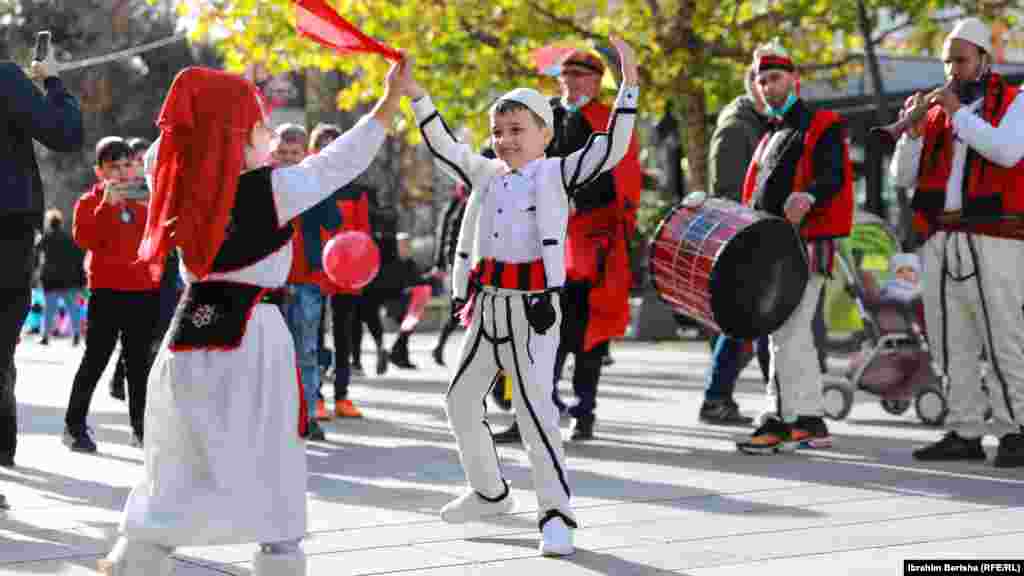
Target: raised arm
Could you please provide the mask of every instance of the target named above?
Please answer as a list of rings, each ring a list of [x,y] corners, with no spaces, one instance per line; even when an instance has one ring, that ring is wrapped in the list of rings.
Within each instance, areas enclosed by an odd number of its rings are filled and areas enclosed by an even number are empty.
[[[84,137],[81,113],[75,99],[66,92],[60,79],[55,76],[47,76],[43,82],[47,92],[45,98],[16,64],[8,62],[0,64],[3,95],[8,111],[7,117],[24,133],[52,150],[64,152],[71,152],[81,147]]]
[[[637,67],[631,47],[618,37],[612,37],[611,42],[617,49],[621,65],[623,82],[610,117],[606,132],[593,134],[583,148],[565,157],[562,162],[562,179],[565,190],[570,193],[589,184],[603,172],[611,169],[624,157],[629,148],[634,126],[639,92]]]
[[[434,105],[429,95],[422,93],[419,98],[412,101],[412,108],[425,143],[441,168],[450,176],[460,182],[468,189],[474,189],[483,182],[489,179],[489,175],[500,169],[501,162],[478,154],[468,145],[457,140],[453,135]]]
[[[307,157],[299,165],[273,170],[272,183],[280,225],[312,207],[338,189],[346,185],[367,169],[382,145],[387,135],[387,130],[399,108],[401,97],[407,94],[407,71],[410,65],[404,60],[391,66],[385,82],[385,92],[370,113],[366,115],[355,125],[318,153]]]

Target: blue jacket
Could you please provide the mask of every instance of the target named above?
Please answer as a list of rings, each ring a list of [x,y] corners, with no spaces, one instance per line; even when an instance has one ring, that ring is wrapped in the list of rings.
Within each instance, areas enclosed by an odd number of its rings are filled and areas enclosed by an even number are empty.
[[[81,148],[83,141],[82,117],[76,100],[65,91],[59,78],[51,77],[45,79],[46,96],[41,93],[17,64],[9,62],[0,62],[0,131],[3,135],[0,139],[0,216],[17,215],[32,216],[38,214],[41,220],[44,207],[43,189],[32,141],[36,140],[48,148],[56,151],[71,152]]]

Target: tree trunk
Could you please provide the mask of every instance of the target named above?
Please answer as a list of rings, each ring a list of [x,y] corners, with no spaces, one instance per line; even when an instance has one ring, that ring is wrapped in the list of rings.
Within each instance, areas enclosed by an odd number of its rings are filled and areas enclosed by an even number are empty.
[[[872,29],[864,0],[858,0],[857,4],[858,12],[858,25],[865,44],[865,53],[869,72],[872,80],[876,125],[884,125],[888,123],[888,119],[883,82],[874,45],[872,39]],[[865,162],[866,188],[867,192],[866,205],[867,210],[887,220],[886,209],[882,195],[882,172],[881,168],[882,158],[880,143],[869,135],[865,140]]]
[[[707,191],[707,151],[709,138],[706,114],[706,99],[703,89],[689,80],[684,73],[677,78],[676,85],[683,107],[683,117],[685,125],[684,142],[688,168],[686,175],[686,191]]]

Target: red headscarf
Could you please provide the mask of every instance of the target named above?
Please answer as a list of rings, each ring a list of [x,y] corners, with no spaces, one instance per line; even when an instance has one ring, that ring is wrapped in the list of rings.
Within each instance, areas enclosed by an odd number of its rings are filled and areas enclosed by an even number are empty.
[[[155,185],[149,205],[146,227],[139,249],[139,259],[160,264],[174,246],[180,247],[185,266],[200,279],[210,272],[215,257],[223,243],[244,161],[244,152],[253,127],[265,119],[259,92],[253,83],[239,76],[208,68],[190,67],[177,74],[164,103],[157,123],[162,133],[154,176]]]

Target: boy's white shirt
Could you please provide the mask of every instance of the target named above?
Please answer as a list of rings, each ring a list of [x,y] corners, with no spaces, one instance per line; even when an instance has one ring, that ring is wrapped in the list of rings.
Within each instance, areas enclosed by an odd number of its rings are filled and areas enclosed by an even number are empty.
[[[566,186],[576,173],[576,187],[613,168],[626,154],[632,136],[635,114],[613,112],[610,118],[611,134],[605,133],[595,133],[590,146],[562,158],[539,158],[512,172],[504,162],[477,154],[466,144],[457,141],[441,119],[429,96],[424,96],[411,104],[426,142],[443,170],[471,190],[464,213],[452,273],[453,298],[462,299],[467,297],[469,275],[475,264],[486,257],[509,263],[524,263],[543,258],[547,288],[561,287],[565,280],[565,239],[569,210]],[[639,91],[636,86],[622,86],[615,104],[616,109],[635,109]]]

